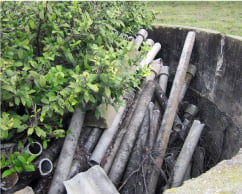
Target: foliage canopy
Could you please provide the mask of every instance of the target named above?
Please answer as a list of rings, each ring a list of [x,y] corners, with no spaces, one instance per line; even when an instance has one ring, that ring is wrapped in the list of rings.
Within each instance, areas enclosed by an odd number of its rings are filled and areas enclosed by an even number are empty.
[[[73,112],[75,108],[79,107],[84,111],[94,109],[96,116],[100,116],[100,104],[117,104],[125,89],[132,87],[137,87],[143,74],[142,70],[138,73],[129,71],[130,67],[135,61],[129,59],[128,54],[133,47],[126,39],[129,35],[133,35],[141,28],[149,28],[153,18],[152,14],[146,13],[144,3],[140,2],[46,2],[2,2],[1,17],[2,32],[1,51],[1,121],[0,125],[1,131],[0,139],[6,142],[18,142],[21,149],[27,141],[34,139],[42,139],[45,148],[52,137],[63,137],[64,133],[62,122],[63,115],[66,110]]]

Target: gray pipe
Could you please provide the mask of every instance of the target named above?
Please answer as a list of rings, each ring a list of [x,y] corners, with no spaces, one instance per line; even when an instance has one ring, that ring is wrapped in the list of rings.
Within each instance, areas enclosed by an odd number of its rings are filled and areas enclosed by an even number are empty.
[[[40,160],[38,167],[39,171],[41,176],[45,176],[50,174],[52,172],[53,168],[53,164],[51,160],[47,158],[44,158]]]
[[[155,43],[152,39],[148,39],[145,41],[149,46],[153,46]]]
[[[167,66],[162,66],[161,68],[159,80],[159,84],[161,88],[164,92],[166,92],[168,80],[169,72],[169,67]]]
[[[137,48],[135,49],[139,50],[138,49],[141,45],[144,40],[146,40],[147,36],[148,38],[148,32],[144,29],[140,29],[142,30],[139,30],[135,39],[134,44]]]
[[[110,128],[105,130],[102,135],[90,158],[90,163],[95,164],[100,164],[102,159],[104,156],[108,147],[112,141],[112,140],[114,136],[117,132],[119,125],[120,122],[126,108],[126,101],[123,106],[120,107],[116,116]]]
[[[157,43],[154,44],[151,49],[147,54],[144,59],[140,62],[140,66],[148,65],[155,57],[160,50],[161,48],[161,44],[157,42]]]
[[[62,148],[54,175],[51,184],[50,188],[48,192],[49,194],[53,194],[57,193],[60,194],[64,191],[64,187],[63,182],[68,176],[71,166],[77,144],[85,117],[85,112],[82,112],[78,107],[73,114],[70,125],[68,129],[69,130],[73,132],[68,134],[67,134]]]
[[[190,64],[187,71],[184,84],[183,83],[181,94],[179,103],[180,102],[183,100],[183,99],[189,86],[192,79],[195,75],[196,74],[196,70],[197,70],[196,66]]]
[[[177,187],[181,185],[186,171],[190,162],[194,151],[200,137],[202,131],[204,127],[204,124],[197,120],[194,120],[194,121],[187,137],[185,141],[181,151],[177,159],[174,169],[174,176],[173,180],[172,187]]]
[[[86,152],[91,153],[96,145],[97,142],[101,135],[103,130],[99,128],[93,128],[93,129],[90,134],[87,140],[87,141],[84,146],[85,151],[88,151]]]

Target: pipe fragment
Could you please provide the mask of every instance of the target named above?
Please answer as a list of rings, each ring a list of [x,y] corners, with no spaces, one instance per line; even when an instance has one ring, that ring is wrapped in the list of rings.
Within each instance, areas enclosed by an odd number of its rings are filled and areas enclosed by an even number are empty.
[[[134,39],[134,44],[137,48],[137,50],[138,50],[144,40],[146,40],[146,39],[148,36],[148,32],[144,29],[140,29],[137,33],[135,40]]]
[[[105,130],[102,135],[90,158],[90,163],[95,164],[100,164],[102,159],[104,156],[106,152],[106,151],[110,144],[114,136],[117,132],[119,125],[120,122],[126,108],[126,103],[118,109],[118,112],[110,128]]]
[[[180,98],[179,102],[181,102],[183,99],[189,86],[192,79],[195,75],[197,70],[196,66],[195,66],[191,64],[190,64],[187,71],[184,83],[182,87],[181,95]]]
[[[157,42],[157,43],[154,44],[151,49],[147,54],[145,57],[146,58],[143,58],[139,65],[141,66],[148,65],[155,57],[157,55],[161,48],[161,44]]]
[[[181,151],[177,159],[174,169],[174,176],[173,180],[172,187],[177,187],[181,185],[186,171],[190,162],[196,146],[200,137],[202,131],[204,127],[204,124],[197,120],[194,120],[194,121],[187,137],[185,141]]]
[[[63,180],[64,182],[68,176],[71,166],[75,151],[82,127],[84,120],[85,114],[86,113],[82,112],[78,107],[73,114],[70,125],[68,129],[69,130],[73,132],[68,134],[67,133],[60,155],[54,175],[50,188],[48,192],[49,194],[53,194],[56,193],[61,194],[64,190]]]

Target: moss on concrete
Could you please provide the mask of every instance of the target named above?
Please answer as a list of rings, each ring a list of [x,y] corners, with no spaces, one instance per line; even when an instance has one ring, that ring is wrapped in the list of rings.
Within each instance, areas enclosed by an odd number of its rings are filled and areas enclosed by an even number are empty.
[[[195,194],[193,193],[200,194],[241,194],[242,190],[242,148],[239,153],[233,158],[230,160],[225,160],[221,162],[217,165],[208,171],[197,178],[191,179],[185,182],[181,187],[175,188],[170,189],[163,193],[168,194]]]

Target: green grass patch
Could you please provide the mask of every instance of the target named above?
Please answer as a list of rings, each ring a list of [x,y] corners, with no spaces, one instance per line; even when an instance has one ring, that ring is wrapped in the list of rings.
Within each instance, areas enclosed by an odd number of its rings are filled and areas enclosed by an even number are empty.
[[[181,25],[197,27],[210,29],[219,31],[225,33],[229,34],[242,36],[242,2],[206,2],[202,1],[192,2],[170,2],[159,1],[155,2],[148,2],[148,9],[151,11],[155,11],[156,18],[153,24],[164,24]]]

